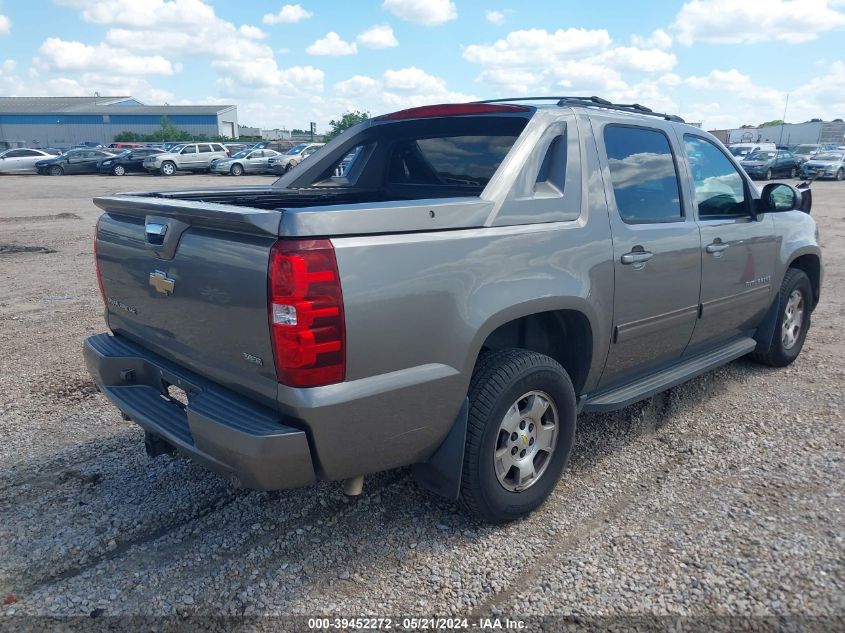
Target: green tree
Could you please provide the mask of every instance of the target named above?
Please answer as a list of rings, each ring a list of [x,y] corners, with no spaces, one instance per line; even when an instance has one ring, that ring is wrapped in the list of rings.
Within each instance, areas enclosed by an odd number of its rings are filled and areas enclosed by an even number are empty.
[[[761,123],[758,127],[766,127],[779,126],[784,124],[784,120],[772,120],[765,122]]]
[[[304,129],[295,128],[290,131],[292,135],[299,135],[308,133]]]
[[[361,111],[351,111],[343,114],[339,120],[330,120],[331,130],[325,136],[326,141],[333,139],[347,129],[356,125],[370,118],[369,112]]]

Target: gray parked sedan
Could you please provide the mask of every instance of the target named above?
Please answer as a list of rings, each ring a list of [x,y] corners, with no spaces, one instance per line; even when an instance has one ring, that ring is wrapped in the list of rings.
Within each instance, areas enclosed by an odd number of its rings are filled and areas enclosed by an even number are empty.
[[[239,152],[230,158],[217,159],[213,161],[210,170],[213,173],[218,173],[239,176],[245,173],[269,173],[270,169],[269,164],[270,159],[281,154],[277,151],[266,149],[246,149]]]
[[[803,178],[832,178],[841,181],[845,179],[845,151],[830,151],[817,154],[802,165],[801,173]]]
[[[39,149],[21,148],[15,148],[0,152],[0,173],[5,174],[10,174],[37,173],[35,163],[52,157],[54,155]]]

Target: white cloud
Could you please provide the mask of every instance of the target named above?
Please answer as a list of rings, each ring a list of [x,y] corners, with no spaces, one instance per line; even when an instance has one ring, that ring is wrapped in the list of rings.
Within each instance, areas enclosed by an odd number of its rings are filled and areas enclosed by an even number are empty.
[[[8,74],[13,73],[17,65],[15,60],[11,59],[5,59],[0,67],[0,71],[4,74]]]
[[[820,32],[845,27],[845,15],[830,7],[833,3],[826,0],[745,0],[693,0],[683,5],[672,26],[681,44],[689,47],[696,42],[723,44],[753,43],[776,40],[792,43],[799,43],[816,39]]]
[[[381,7],[404,20],[428,26],[435,26],[457,18],[457,10],[455,4],[449,0],[384,0]]]
[[[355,97],[363,95],[371,94],[380,87],[379,81],[368,76],[356,75],[346,80],[338,83],[334,85],[334,90],[338,95]]]
[[[673,41],[671,36],[662,29],[655,29],[649,37],[642,37],[635,34],[631,36],[632,45],[633,44],[638,47],[648,49],[652,48],[667,49],[671,46]]]
[[[319,56],[340,56],[353,55],[357,53],[357,45],[353,42],[345,42],[337,33],[332,31],[326,34],[324,38],[319,39],[314,42],[305,50],[307,54]]]
[[[488,10],[485,14],[486,20],[494,24],[498,25],[502,25],[505,21],[506,16],[504,11],[496,10]]]
[[[398,46],[398,42],[394,34],[392,27],[388,25],[376,25],[364,31],[357,36],[357,42],[363,46],[375,49],[389,48]]]
[[[535,66],[539,64],[556,62],[562,56],[589,53],[598,53],[611,45],[610,34],[605,30],[591,30],[571,28],[566,30],[560,29],[552,33],[542,29],[516,30],[492,44],[474,44],[466,47],[462,56],[469,61],[487,66],[509,67],[518,66]]]
[[[322,70],[311,66],[297,66],[280,69],[273,58],[257,58],[249,61],[239,60],[217,60],[212,63],[212,67],[221,74],[218,84],[223,92],[234,97],[243,97],[245,88],[253,90],[258,94],[269,96],[306,96],[323,91],[325,75]]]
[[[200,0],[145,0],[141,2],[125,2],[121,0],[54,0],[58,4],[80,9],[84,20],[89,22],[138,28],[166,25],[172,28],[179,25],[190,25],[216,19],[213,8]]]
[[[654,48],[645,50],[637,47],[616,47],[603,52],[587,60],[604,65],[617,70],[640,72],[665,72],[671,70],[677,63],[676,55]]]
[[[90,46],[77,41],[69,41],[56,38],[48,38],[38,50],[38,63],[43,64],[49,71],[107,71],[127,75],[171,75],[181,70],[181,65],[172,63],[167,59],[159,55],[151,56],[141,56],[130,53],[123,49],[115,48],[105,44]]]
[[[476,81],[482,84],[493,84],[501,87],[512,93],[521,94],[526,94],[543,81],[544,75],[540,73],[535,73],[521,69],[497,68],[493,68],[485,70],[477,77]]]
[[[10,34],[11,30],[11,22],[7,16],[0,14],[0,36],[6,35]]]
[[[312,17],[313,13],[306,10],[300,4],[285,4],[277,14],[265,14],[262,19],[262,23],[270,25],[284,23],[297,23],[301,21]]]

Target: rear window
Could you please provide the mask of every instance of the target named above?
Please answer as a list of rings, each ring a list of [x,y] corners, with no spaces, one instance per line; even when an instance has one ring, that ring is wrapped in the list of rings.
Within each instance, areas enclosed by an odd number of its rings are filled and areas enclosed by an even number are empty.
[[[392,184],[449,185],[483,187],[488,183],[517,138],[515,135],[490,135],[486,136],[458,136],[412,139],[397,144],[390,159],[388,181]]]
[[[296,186],[353,187],[404,191],[389,195],[409,195],[407,188],[420,187],[433,196],[478,195],[490,181],[524,129],[530,116],[459,116],[404,120],[372,125],[349,138],[349,142],[339,146],[330,154],[317,154],[320,171],[299,182]]]

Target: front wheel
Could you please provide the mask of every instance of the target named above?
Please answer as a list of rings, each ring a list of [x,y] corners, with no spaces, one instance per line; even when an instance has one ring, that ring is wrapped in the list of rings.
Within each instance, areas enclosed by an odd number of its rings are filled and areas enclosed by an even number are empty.
[[[772,180],[773,176],[773,174],[772,169],[768,169],[766,173],[766,180]]]
[[[230,170],[230,174],[234,176],[240,176],[244,173],[244,169],[241,165],[236,163],[237,164],[232,165],[231,169]]]
[[[798,170],[796,167],[792,167],[790,171],[790,176],[793,180],[794,179],[798,178]]]
[[[126,171],[124,166],[120,165],[117,165],[113,168],[112,173],[115,176],[121,176],[125,175]]]
[[[54,165],[49,168],[48,172],[50,176],[60,176],[64,174],[64,171],[62,167],[57,165]]]
[[[161,166],[160,171],[161,175],[166,176],[171,176],[175,174],[176,168],[174,163],[170,161],[165,161]]]
[[[778,304],[778,315],[773,336],[768,349],[754,352],[750,356],[757,362],[776,367],[783,367],[792,363],[801,352],[810,324],[811,307],[813,303],[813,290],[808,276],[801,269],[789,268],[785,275],[777,298]]]
[[[837,171],[836,176],[836,180],[839,181],[845,180],[845,168],[841,168]]]
[[[465,507],[485,521],[498,524],[509,522],[525,516],[542,504],[551,493],[568,461],[574,438],[576,414],[576,398],[571,381],[565,370],[552,358],[538,353],[520,349],[506,349],[484,354],[478,361],[470,383],[469,398],[469,415],[461,484],[461,500]]]

